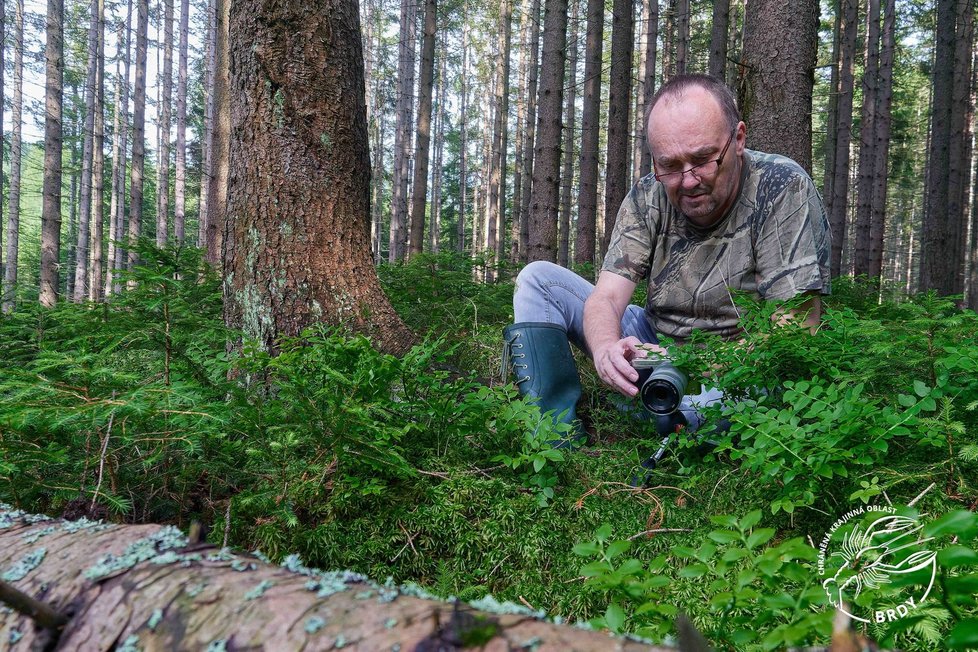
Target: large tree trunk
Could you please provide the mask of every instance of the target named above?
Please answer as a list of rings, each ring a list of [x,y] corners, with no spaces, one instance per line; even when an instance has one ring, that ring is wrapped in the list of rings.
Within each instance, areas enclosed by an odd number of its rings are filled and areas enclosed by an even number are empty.
[[[467,197],[468,193],[468,121],[468,90],[467,77],[468,71],[469,37],[468,4],[467,0],[463,0],[462,15],[461,60],[459,86],[460,90],[459,109],[459,208],[456,226],[456,251],[462,254],[465,250],[466,218],[468,207]]]
[[[610,80],[609,85],[607,145],[606,156],[604,231],[600,250],[602,257],[607,249],[619,208],[628,191],[628,144],[634,24],[633,0],[614,0],[613,7]]]
[[[359,13],[355,0],[316,0],[302,3],[250,0],[234,3],[231,19],[231,84],[234,130],[231,149],[227,239],[225,243],[225,320],[274,353],[280,337],[295,336],[312,324],[323,322],[370,335],[381,349],[397,353],[405,351],[414,339],[383,294],[372,266],[369,237],[369,158]]]
[[[143,181],[145,158],[145,122],[148,14],[148,0],[137,0],[137,10],[135,68],[136,68],[133,101],[134,105],[133,122],[133,137],[131,171],[129,226],[128,231],[129,246],[127,268],[131,270],[137,262],[137,255],[134,247],[141,234],[141,226],[143,203]]]
[[[64,8],[62,0],[47,0],[46,26],[45,139],[41,232],[40,273],[40,288],[39,299],[42,306],[53,307],[58,299],[59,281],[61,213],[62,153],[62,117],[64,60],[63,55],[63,36]]]
[[[973,0],[958,0],[956,7],[956,29],[954,63],[954,78],[952,88],[952,108],[950,129],[951,135],[949,150],[948,210],[952,232],[951,242],[955,243],[949,253],[953,259],[951,263],[954,271],[954,294],[964,293],[965,253],[967,249],[965,245],[969,212],[968,199],[972,161],[970,153],[971,129],[970,117],[971,93],[971,61],[974,36],[973,23],[974,12]]]
[[[739,94],[739,105],[748,129],[748,146],[759,150],[786,155],[795,160],[810,174],[812,159],[812,131],[811,118],[814,75],[817,47],[818,4],[813,0],[803,0],[788,3],[781,0],[751,0],[747,9]]]
[[[687,70],[689,55],[690,37],[690,0],[678,0],[676,3],[676,14],[675,18],[676,22],[676,74],[685,74]]]
[[[869,273],[870,245],[870,234],[873,206],[873,187],[876,175],[875,165],[876,129],[879,105],[878,96],[879,76],[880,20],[880,0],[870,0],[866,18],[865,69],[863,77],[863,101],[861,113],[860,146],[857,188],[857,201],[855,225],[855,245],[853,253],[853,270],[855,275],[865,275]]]
[[[958,242],[954,240],[954,220],[961,217],[949,214],[950,142],[951,138],[952,104],[955,46],[955,0],[937,0],[937,15],[935,63],[932,74],[932,95],[931,140],[928,155],[928,170],[921,250],[919,291],[934,290],[943,295],[955,293],[957,270],[954,265],[954,252],[958,247]]]
[[[11,118],[12,122],[9,188],[9,206],[7,218],[7,262],[3,290],[0,294],[0,310],[5,313],[11,312],[15,307],[19,249],[22,146],[23,73],[24,15],[24,0],[15,0],[15,13],[13,37],[14,54],[13,69],[13,90]]]
[[[112,525],[83,520],[70,522],[23,514],[0,504],[0,567],[17,569],[8,574],[12,588],[52,609],[55,616],[68,619],[59,635],[38,626],[27,617],[8,608],[0,609],[0,640],[20,643],[16,649],[107,650],[116,648],[175,651],[212,649],[245,650],[345,649],[368,651],[395,649],[412,650],[458,650],[475,627],[490,640],[485,649],[528,649],[553,652],[566,650],[640,652],[666,649],[629,640],[611,638],[608,634],[544,622],[530,610],[508,604],[505,613],[480,612],[467,605],[439,601],[421,591],[381,585],[350,571],[324,572],[304,567],[295,556],[276,566],[253,556],[240,556],[209,546],[192,545],[176,528],[153,525]]]
[[[423,249],[427,202],[429,157],[431,140],[432,96],[433,92],[435,36],[437,23],[437,0],[425,0],[424,27],[418,88],[419,98],[417,121],[417,137],[415,153],[415,164],[408,255],[412,256],[422,253]],[[433,189],[434,194],[439,189]]]
[[[561,151],[563,97],[567,22],[567,0],[545,0],[542,62],[538,98],[538,112],[535,151],[530,199],[529,230],[527,261],[543,260],[555,261],[557,250],[557,228]]]
[[[198,247],[205,249],[205,256],[209,257],[209,251],[206,251],[209,225],[211,218],[208,201],[213,178],[213,160],[215,101],[213,87],[215,82],[216,40],[216,0],[208,0],[205,34],[205,53],[203,78],[205,82],[202,89],[204,101],[203,134],[201,149],[201,174],[198,227]]]
[[[561,179],[561,199],[558,226],[558,264],[566,267],[568,263],[570,240],[571,209],[574,173],[573,169],[574,155],[574,144],[576,140],[576,79],[578,40],[578,8],[581,0],[571,0],[570,24],[574,31],[569,39],[568,56],[568,78],[565,84],[567,92],[564,123],[563,168]]]
[[[577,265],[594,264],[596,232],[599,149],[599,132],[604,9],[604,0],[587,0],[587,32],[585,49],[584,92],[582,112],[582,136],[580,148],[578,208],[578,217],[574,260]]]
[[[174,236],[178,245],[183,244],[185,237],[185,201],[186,179],[186,139],[188,64],[189,12],[189,0],[181,0],[181,9],[179,35],[177,103],[177,124],[175,164],[174,219]]]

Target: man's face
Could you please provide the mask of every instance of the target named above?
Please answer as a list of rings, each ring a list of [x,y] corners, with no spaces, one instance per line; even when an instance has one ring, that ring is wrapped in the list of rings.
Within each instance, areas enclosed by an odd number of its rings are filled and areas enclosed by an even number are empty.
[[[711,93],[699,87],[689,88],[681,97],[664,97],[656,105],[649,117],[648,136],[655,171],[665,188],[669,201],[693,223],[702,227],[711,226],[721,219],[733,203],[739,188],[743,152],[745,144],[745,127],[741,121],[732,132],[718,103]],[[722,156],[719,165],[715,162]]]

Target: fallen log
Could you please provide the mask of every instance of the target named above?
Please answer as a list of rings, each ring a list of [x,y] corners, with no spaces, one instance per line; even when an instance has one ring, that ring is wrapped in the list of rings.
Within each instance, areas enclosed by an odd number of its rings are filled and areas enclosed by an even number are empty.
[[[135,651],[208,650],[214,652],[237,650],[340,650],[435,652],[470,648],[491,651],[529,650],[662,651],[670,649],[545,620],[543,613],[488,598],[465,606],[440,600],[415,587],[377,584],[353,572],[323,572],[305,567],[293,556],[277,567],[259,556],[240,555],[208,546],[191,545],[176,527],[153,525],[118,525],[89,520],[67,521],[23,513],[0,503],[0,580],[50,609],[56,618],[45,627],[8,605],[0,604],[0,650],[115,650]]]

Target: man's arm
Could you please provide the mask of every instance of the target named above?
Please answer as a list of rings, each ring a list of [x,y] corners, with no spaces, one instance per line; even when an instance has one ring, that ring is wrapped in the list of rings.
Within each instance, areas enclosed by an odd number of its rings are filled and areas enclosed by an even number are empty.
[[[803,303],[796,308],[785,310],[775,314],[774,318],[777,324],[781,325],[791,321],[799,322],[802,326],[807,326],[813,335],[821,324],[821,298],[819,294],[815,292],[807,292],[803,294],[807,297]]]
[[[646,349],[656,350],[656,345],[644,344],[633,335],[622,339],[620,326],[622,317],[637,284],[613,272],[602,271],[595,288],[585,304],[584,313],[584,328],[585,338],[592,355],[594,364],[600,378],[607,384],[625,396],[635,396],[639,390],[634,384],[639,375],[629,362],[636,357],[644,357],[646,352],[638,348],[640,344]]]

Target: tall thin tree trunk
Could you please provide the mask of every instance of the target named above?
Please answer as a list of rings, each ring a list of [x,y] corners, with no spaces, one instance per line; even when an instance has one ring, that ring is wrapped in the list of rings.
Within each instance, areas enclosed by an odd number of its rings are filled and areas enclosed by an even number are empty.
[[[221,264],[223,257],[223,243],[226,230],[228,191],[230,172],[229,156],[231,123],[229,73],[229,24],[230,0],[215,0],[215,22],[214,81],[213,89],[214,101],[214,122],[211,153],[212,179],[209,189],[206,249],[208,262],[215,267]]]
[[[486,251],[493,264],[488,270],[489,281],[495,279],[495,265],[500,261],[504,239],[506,189],[505,182],[507,164],[510,60],[511,44],[512,0],[501,0],[499,7],[499,31],[501,35],[500,50],[496,67],[496,86],[492,157],[490,169],[487,226],[487,244]]]
[[[83,133],[79,212],[79,227],[77,233],[75,268],[68,272],[74,274],[73,301],[80,302],[88,297],[88,255],[90,240],[90,234],[93,179],[92,169],[96,103],[95,99],[98,65],[98,32],[100,25],[98,0],[92,0],[87,52],[88,56],[85,92],[85,115]]]
[[[896,13],[895,0],[884,0],[883,21],[877,93],[877,107],[875,125],[874,177],[870,231],[869,266],[867,272],[870,278],[882,280],[883,254],[883,243],[887,210],[887,188],[893,76]],[[967,75],[966,87],[970,85],[970,75]]]
[[[831,7],[835,17],[833,24],[833,39],[829,91],[828,97],[824,147],[825,158],[823,179],[822,196],[827,215],[831,215],[832,185],[835,179],[835,151],[837,146],[839,126],[838,110],[841,60],[842,55],[841,28],[843,20],[843,14],[840,0],[833,0]]]
[[[656,65],[659,14],[658,7],[658,0],[644,0],[648,11],[649,20],[646,26],[646,51],[644,56],[646,63],[643,91],[643,112],[640,118],[642,126],[641,131],[641,156],[639,164],[639,178],[646,176],[651,172],[651,154],[647,140],[647,126],[645,118],[646,109],[650,104],[655,91]]]
[[[561,199],[558,226],[558,264],[566,267],[568,263],[570,241],[571,209],[574,172],[574,144],[576,140],[575,126],[576,120],[576,77],[578,44],[578,14],[579,0],[570,0],[571,4],[570,24],[572,31],[568,40],[568,50],[567,79],[565,83],[567,94],[564,122],[563,169],[561,177]]]
[[[9,207],[7,217],[7,265],[5,271],[4,287],[0,303],[0,309],[5,313],[12,312],[16,304],[16,297],[19,247],[22,146],[24,16],[24,0],[14,0],[15,13],[13,37],[14,56],[13,65],[13,90],[11,119],[12,123],[9,189]]]
[[[932,83],[931,139],[928,154],[928,178],[926,186],[926,200],[921,238],[919,290],[934,290],[943,295],[955,293],[957,272],[954,252],[959,246],[954,239],[955,229],[953,221],[961,216],[952,216],[949,211],[950,151],[955,48],[955,0],[937,0],[936,44]]]
[[[46,69],[45,94],[45,144],[42,205],[39,300],[42,306],[53,307],[58,300],[61,217],[63,74],[64,69],[63,42],[64,9],[62,0],[48,0],[46,19],[46,47],[45,51]]]
[[[437,0],[425,0],[424,27],[418,88],[419,100],[417,119],[417,134],[414,177],[413,182],[411,218],[408,255],[413,256],[423,252],[424,230],[426,219],[428,171],[430,151],[435,39],[437,16]]]
[[[948,212],[952,235],[951,263],[954,273],[953,291],[956,295],[964,292],[967,228],[969,219],[968,200],[970,181],[971,158],[970,154],[971,126],[968,120],[971,102],[971,63],[973,40],[973,0],[959,0],[956,5],[956,29],[954,63],[954,77],[952,86],[949,158],[950,163],[948,185]]]
[[[559,204],[559,193],[563,98],[567,23],[567,0],[545,0],[544,7],[543,46],[541,71],[537,105],[538,113],[534,162],[530,200],[529,227],[527,257],[528,261],[543,260],[556,261],[557,248],[557,223]]]
[[[636,22],[641,28],[638,45],[639,49],[637,57],[639,65],[636,77],[636,84],[634,104],[631,172],[631,180],[634,185],[641,177],[641,163],[642,151],[645,146],[646,139],[643,133],[646,76],[648,27],[650,2],[642,0],[640,6],[640,13],[636,17]]]
[[[429,248],[435,255],[440,251],[443,198],[442,190],[443,176],[443,159],[445,132],[445,124],[448,114],[446,109],[447,81],[446,83],[448,54],[447,48],[443,38],[439,58],[440,62],[438,79],[436,91],[435,142],[432,181],[432,214],[429,232]]]
[[[628,144],[634,23],[632,0],[615,0],[613,4],[611,57],[608,109],[608,123],[605,182],[605,229],[601,244],[601,256],[606,252],[612,229],[618,210],[628,191]]]
[[[852,132],[852,116],[854,92],[854,64],[858,27],[858,0],[840,0],[840,34],[839,83],[837,89],[836,124],[834,149],[828,154],[835,158],[832,168],[834,177],[831,183],[831,199],[826,189],[827,209],[832,235],[831,273],[834,278],[842,274],[842,263],[843,249],[847,239],[850,168],[850,152]]]
[[[177,105],[177,125],[175,163],[174,220],[174,236],[178,245],[182,244],[185,238],[186,218],[185,214],[186,170],[186,140],[188,65],[189,15],[189,0],[181,0],[181,8],[179,34]]]
[[[392,213],[390,231],[389,260],[394,263],[404,258],[407,241],[408,217],[408,201],[407,192],[410,169],[411,126],[413,122],[414,86],[415,78],[415,44],[416,0],[402,0],[401,4],[398,79],[398,99],[396,111],[396,126],[394,148],[394,167],[392,187]]]
[[[870,233],[873,209],[873,187],[876,172],[875,168],[876,124],[878,108],[880,28],[880,0],[870,0],[866,19],[865,68],[863,79],[863,103],[862,110],[856,216],[855,224],[856,236],[854,255],[854,271],[856,275],[865,275],[869,273],[870,247]]]
[[[468,71],[469,39],[468,0],[463,0],[462,29],[462,36],[461,40],[462,54],[460,82],[459,151],[459,205],[458,220],[456,226],[456,250],[460,253],[465,252],[465,242],[468,184],[468,172],[467,168],[468,160],[468,85],[467,81]]]
[[[164,34],[162,47],[163,53],[162,76],[159,92],[159,130],[160,134],[157,163],[156,212],[156,246],[161,247],[166,244],[169,236],[169,184],[170,142],[172,115],[172,81],[174,0],[162,0],[164,8],[163,27]]]
[[[104,222],[105,212],[104,189],[104,83],[105,52],[104,45],[104,0],[97,0],[98,24],[96,56],[98,64],[96,74],[95,114],[93,144],[92,201],[90,255],[88,277],[89,284],[88,299],[94,302],[101,301],[103,296],[102,279]]]
[[[120,289],[118,278],[119,273],[123,268],[123,251],[126,184],[126,171],[128,131],[130,29],[131,25],[132,4],[130,0],[127,4],[127,18],[124,26],[120,21],[117,43],[117,84],[113,147],[112,184],[110,203],[110,235],[109,239],[105,288],[106,294],[117,293]]]
[[[531,9],[528,74],[526,95],[527,101],[524,141],[516,144],[523,147],[522,172],[525,187],[522,193],[518,219],[514,219],[519,228],[518,246],[514,239],[513,245],[519,255],[514,255],[514,262],[524,262],[528,261],[530,199],[532,190],[534,162],[536,139],[538,82],[540,34],[540,0],[531,0]]]
[[[137,4],[135,67],[133,134],[130,191],[130,207],[128,236],[129,244],[127,268],[132,270],[139,260],[134,247],[141,234],[141,226],[143,203],[143,180],[145,157],[145,119],[148,19],[148,0],[136,0]]]
[[[663,82],[667,81],[676,74],[674,52],[676,25],[676,10],[677,0],[665,0],[665,10],[663,38],[662,61]]]
[[[726,68],[727,60],[730,5],[729,0],[714,0],[713,5],[712,23],[709,60],[708,68],[709,74],[719,79],[724,80],[726,76]]]
[[[518,93],[516,124],[516,130],[514,135],[515,155],[513,183],[512,218],[510,224],[510,247],[509,260],[514,266],[518,263],[521,204],[523,192],[523,144],[527,125],[526,121],[527,99],[525,92],[527,84],[529,52],[529,34],[532,17],[530,13],[530,0],[522,0],[521,9],[521,21],[519,41],[520,47],[517,87]],[[535,29],[537,23],[533,22]]]
[[[215,100],[214,90],[216,65],[216,8],[217,0],[208,0],[205,36],[204,85],[204,105],[203,136],[201,150],[201,164],[202,168],[198,216],[198,246],[205,250],[205,257],[210,261],[210,252],[206,250],[210,218],[209,196],[214,174],[213,163]]]
[[[677,37],[676,50],[676,74],[685,74],[687,71],[690,41],[690,0],[678,0],[676,4]]]
[[[595,252],[598,185],[599,133],[604,7],[604,0],[587,0],[587,32],[585,50],[584,91],[582,113],[582,134],[579,157],[578,219],[576,232],[574,261],[577,265],[594,264]]]

